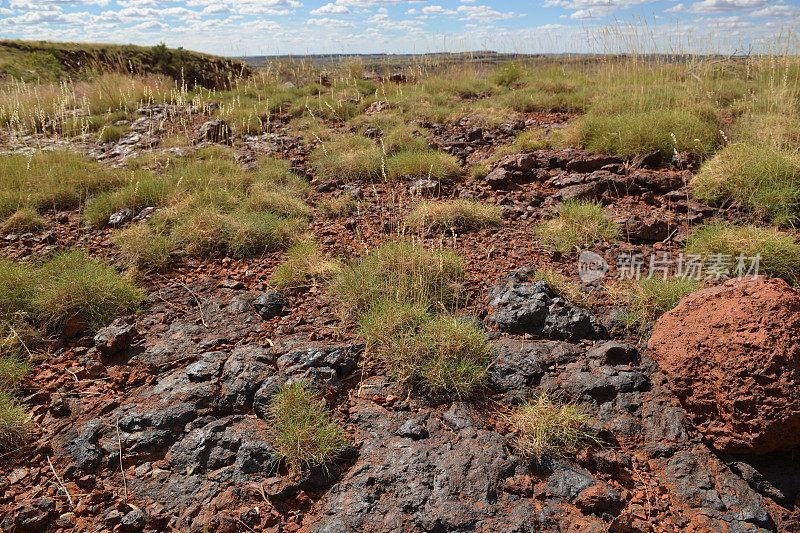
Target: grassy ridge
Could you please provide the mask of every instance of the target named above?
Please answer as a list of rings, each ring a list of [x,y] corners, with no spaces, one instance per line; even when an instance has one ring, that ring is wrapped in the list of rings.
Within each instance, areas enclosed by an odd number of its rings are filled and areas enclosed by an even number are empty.
[[[132,45],[119,45],[84,43],[64,43],[41,41],[0,40],[0,78],[12,78],[28,81],[56,81],[66,78],[84,77],[99,72],[117,72],[141,74],[162,74],[183,81],[190,86],[199,85],[203,87],[217,89],[229,88],[234,80],[251,74],[250,68],[238,60],[210,55],[182,49],[170,49],[163,45],[148,47]]]

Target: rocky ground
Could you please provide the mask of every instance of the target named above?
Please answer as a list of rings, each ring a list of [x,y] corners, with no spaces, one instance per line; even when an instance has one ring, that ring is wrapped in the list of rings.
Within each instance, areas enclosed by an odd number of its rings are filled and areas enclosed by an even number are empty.
[[[488,327],[496,354],[488,392],[470,402],[432,400],[410,395],[378,370],[363,371],[359,363],[363,349],[352,327],[339,321],[322,288],[313,285],[279,294],[271,290],[266,279],[283,258],[279,253],[245,259],[182,260],[146,282],[149,295],[138,316],[122,317],[95,335],[67,331],[52,357],[40,363],[23,386],[24,402],[31,406],[39,437],[27,451],[3,459],[0,487],[0,528],[4,531],[617,531],[800,531],[800,472],[795,455],[783,446],[760,448],[767,438],[728,448],[717,436],[741,429],[723,418],[722,429],[708,422],[710,405],[692,401],[675,383],[692,384],[670,349],[680,327],[691,331],[698,319],[691,306],[656,326],[658,336],[650,348],[616,322],[614,306],[600,297],[590,310],[578,308],[556,295],[545,283],[530,281],[531,269],[550,267],[577,280],[575,258],[549,252],[532,235],[533,226],[553,214],[558,203],[569,198],[597,198],[609,206],[628,241],[596,247],[615,271],[615,258],[622,253],[677,252],[690,224],[713,217],[741,219],[739,211],[715,209],[689,199],[687,185],[694,169],[690,157],[679,153],[671,163],[654,154],[630,162],[571,149],[505,156],[483,177],[440,183],[421,178],[382,184],[320,182],[305,162],[311,146],[279,122],[269,133],[230,140],[243,166],[266,152],[290,159],[313,183],[310,204],[347,193],[364,200],[356,214],[334,219],[317,210],[308,226],[327,254],[352,259],[403,231],[396,222],[421,196],[472,197],[504,207],[502,227],[421,236],[428,245],[453,249],[465,258],[472,313]],[[275,461],[263,419],[265,403],[286,376],[300,376],[325,388],[325,400],[345,422],[352,442],[338,460],[297,477],[288,476]],[[539,391],[585,403],[592,413],[591,430],[603,443],[566,456],[525,462],[507,444],[513,435],[507,414],[518,399]],[[88,136],[70,143],[106,164],[119,165],[143,150],[193,151],[196,147],[158,148],[174,117],[190,115],[196,138],[211,143],[202,114],[158,106],[141,110],[129,133],[114,144],[100,144]],[[525,129],[557,128],[571,117],[559,114],[531,114],[494,129],[474,127],[467,122],[430,125],[430,144],[459,157],[465,165],[484,157]],[[6,235],[0,243],[4,256],[20,259],[47,253],[57,246],[78,246],[114,262],[109,230],[86,230],[77,212],[48,213],[48,228],[38,235]],[[795,374],[755,368],[756,381],[767,390],[776,375],[787,384],[780,391],[789,406],[765,413],[756,430],[766,432],[787,410],[797,415]],[[708,385],[717,396],[735,406],[747,401],[748,380]],[[2,138],[5,150],[18,150],[32,138]],[[772,336],[777,347],[797,341],[789,334]],[[708,353],[725,353],[725,338]],[[749,293],[756,302],[765,296],[758,287]],[[781,435],[797,434],[797,425],[789,424]],[[784,319],[769,327],[786,328]]]

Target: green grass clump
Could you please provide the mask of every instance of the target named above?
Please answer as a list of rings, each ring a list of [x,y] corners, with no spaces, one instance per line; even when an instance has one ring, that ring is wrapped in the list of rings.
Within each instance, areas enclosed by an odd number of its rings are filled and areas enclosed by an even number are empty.
[[[423,322],[417,330],[401,334],[393,339],[379,351],[393,376],[400,382],[419,387],[426,392],[435,394],[448,393],[460,398],[467,398],[486,385],[488,369],[492,359],[493,352],[484,332],[472,325],[446,316],[436,316]]]
[[[778,224],[791,224],[797,220],[797,215],[800,210],[800,160],[795,153],[771,146],[746,143],[740,143],[727,146],[707,161],[692,182],[694,197],[702,201],[718,204],[729,202],[739,203],[754,214]]]
[[[295,287],[331,279],[341,268],[338,262],[327,259],[322,253],[317,243],[313,241],[306,241],[294,245],[287,250],[286,260],[276,268],[270,278],[270,283],[279,288]]]
[[[0,389],[0,452],[5,453],[16,450],[20,448],[29,441],[33,428],[31,416],[25,408],[18,400],[12,392],[6,390]],[[2,366],[2,360],[0,360],[0,366]]]
[[[428,177],[438,179],[447,179],[456,177],[462,172],[457,159],[451,155],[436,151],[427,150],[425,151],[411,151],[401,152],[389,157],[386,164],[388,177],[392,179],[399,179],[407,177]]]
[[[523,73],[522,69],[517,65],[513,63],[508,63],[497,68],[491,79],[493,84],[508,87],[518,82],[522,79]]]
[[[271,184],[262,182],[254,185],[251,188],[245,204],[247,210],[252,211],[268,211],[285,217],[308,218],[311,214],[311,208],[303,199],[296,196],[292,193],[281,190],[276,190]]]
[[[383,152],[368,138],[357,136],[349,136],[323,143],[311,153],[310,160],[318,176],[325,179],[352,181],[358,180],[371,181],[378,181],[382,176]]]
[[[364,340],[368,350],[371,351],[390,342],[394,338],[403,333],[416,330],[430,315],[425,305],[410,299],[404,299],[382,298],[375,302],[358,317],[358,329],[360,337]]]
[[[67,251],[56,254],[40,264],[26,264],[0,259],[0,454],[25,445],[33,428],[27,411],[16,399],[17,384],[30,370],[29,357],[46,342],[48,333],[57,331],[68,318],[76,317],[82,320],[92,329],[105,325],[119,314],[135,311],[143,299],[143,294],[125,280],[110,266],[88,258],[81,251]]]
[[[401,383],[425,393],[453,395],[460,398],[468,397],[486,385],[487,372],[492,358],[492,350],[484,332],[469,323],[444,315],[436,315],[426,311],[425,306],[410,300],[395,300],[388,298],[379,301],[362,314],[358,322],[360,335],[366,342],[369,354],[374,356],[385,366],[392,377]]]
[[[392,125],[390,130],[385,132],[382,140],[384,149],[389,156],[401,152],[421,152],[429,150],[427,140],[420,134],[414,134],[415,128],[408,124],[402,123],[396,125]]]
[[[453,309],[462,297],[463,263],[457,256],[445,252],[439,253],[431,251],[409,241],[386,243],[374,250],[358,263],[345,268],[331,281],[330,290],[344,317],[355,318],[377,302],[388,297],[396,301],[414,301],[428,309],[435,308]]]
[[[349,194],[345,194],[338,197],[329,199],[323,199],[318,202],[317,207],[331,217],[341,217],[350,215],[358,210],[360,203],[356,198]]]
[[[290,471],[294,473],[330,462],[337,454],[343,450],[346,443],[346,434],[341,425],[336,421],[331,412],[320,405],[320,399],[305,381],[296,381],[292,383],[284,385],[269,403],[267,421],[270,427],[274,447],[278,455],[284,459]]]
[[[118,315],[135,311],[143,299],[141,291],[130,284],[115,270],[104,263],[89,258],[81,251],[65,251],[56,254],[43,263],[35,265],[21,264],[9,261],[0,261],[0,322],[16,323],[21,320],[27,320],[37,327],[48,330],[56,330],[68,318],[76,316],[84,320],[89,328],[96,328],[105,325]]]
[[[713,260],[715,256],[728,256],[731,277],[737,275],[735,271],[739,257],[745,258],[744,274],[750,266],[752,257],[760,256],[759,265],[759,273],[783,278],[791,282],[800,281],[800,242],[796,236],[771,228],[760,227],[752,224],[737,226],[723,221],[715,220],[696,228],[689,238],[686,247],[687,253],[700,255],[708,261]]]
[[[138,223],[125,228],[114,236],[112,241],[124,262],[138,271],[144,273],[155,271],[163,268],[168,265],[177,250],[177,246],[171,236],[159,233],[150,225],[146,223]]]
[[[619,231],[615,224],[609,218],[600,202],[579,200],[567,200],[561,207],[558,216],[537,226],[536,231],[537,236],[546,244],[554,249],[565,253],[582,250],[600,242],[613,240],[618,237]]]
[[[93,193],[114,187],[125,180],[125,174],[117,170],[109,169],[72,152],[64,151],[41,151],[28,155],[14,154],[0,156],[0,220],[5,218],[22,208],[29,208],[40,212],[50,209],[58,211],[77,208]]]
[[[463,267],[459,259],[451,254],[435,253],[408,242],[384,244],[357,264],[344,268],[332,282],[330,289],[344,316],[357,321],[359,333],[367,345],[367,354],[384,367],[393,378],[413,389],[432,394],[447,394],[462,398],[471,395],[484,386],[492,352],[484,332],[465,321],[455,319],[448,313],[457,309],[462,290]]]
[[[512,153],[527,153],[547,149],[554,149],[559,142],[555,133],[548,133],[537,130],[528,130],[517,135],[512,147]]]
[[[564,403],[553,400],[544,393],[523,403],[512,416],[512,421],[517,434],[512,443],[516,452],[525,458],[540,460],[544,455],[551,454],[559,455],[573,451],[582,443],[600,444],[599,439],[586,429],[586,424],[591,418],[586,409],[575,403]]]
[[[444,201],[426,201],[421,203],[406,216],[406,223],[410,226],[419,230],[427,229],[444,231],[457,227],[469,229],[477,229],[485,227],[498,225],[502,223],[502,211],[499,206],[492,204],[485,204],[471,199],[457,199]]]
[[[579,285],[560,273],[554,270],[537,268],[531,277],[532,281],[544,281],[555,292],[563,298],[577,305],[584,307],[588,307],[590,303],[590,297],[586,292],[582,291]]]
[[[36,323],[52,329],[59,327],[64,321],[72,316],[77,316],[84,320],[91,330],[105,325],[117,316],[135,311],[144,297],[141,291],[122,278],[119,273],[107,264],[89,258],[81,251],[67,251],[58,253],[38,267],[33,277],[35,284],[35,291],[31,301]]]
[[[721,137],[717,123],[685,109],[674,108],[642,111],[619,111],[615,113],[591,113],[573,122],[564,133],[561,143],[581,145],[591,152],[616,155],[627,157],[654,150],[660,150],[665,157],[670,157],[674,150],[690,152],[699,156],[705,156],[714,152],[721,142]]]
[[[22,207],[16,211],[0,225],[0,234],[13,234],[34,233],[43,230],[46,226],[46,220],[36,211],[29,207]]]
[[[114,143],[120,140],[129,130],[129,126],[108,126],[103,128],[99,136],[100,142],[105,143]]]
[[[625,281],[610,289],[613,299],[625,309],[621,320],[628,326],[647,326],[653,323],[661,316],[675,307],[682,298],[700,289],[704,286],[702,282],[688,277],[673,277],[665,279],[659,276]]]

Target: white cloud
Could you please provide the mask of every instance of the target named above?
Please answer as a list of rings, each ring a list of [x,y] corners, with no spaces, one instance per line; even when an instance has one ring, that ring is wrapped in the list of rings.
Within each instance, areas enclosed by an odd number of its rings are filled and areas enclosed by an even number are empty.
[[[331,28],[342,28],[353,27],[352,23],[343,20],[324,17],[322,18],[311,18],[307,20],[308,25],[309,24]]]
[[[764,0],[704,0],[702,1],[693,3],[689,10],[694,13],[718,13],[744,10],[762,8],[770,3]]]
[[[432,5],[430,6],[426,6],[421,9],[421,12],[426,15],[453,15],[457,14],[457,11],[450,9],[446,9],[439,5]]]
[[[462,5],[457,9],[458,13],[462,15],[464,20],[477,20],[487,22],[499,20],[505,20],[519,16],[521,16],[513,12],[502,13],[493,9],[486,5],[474,6]]]
[[[329,3],[324,5],[319,8],[315,9],[310,12],[311,15],[320,15],[333,14],[337,15],[346,14],[351,11],[344,5],[338,5],[333,3]]]

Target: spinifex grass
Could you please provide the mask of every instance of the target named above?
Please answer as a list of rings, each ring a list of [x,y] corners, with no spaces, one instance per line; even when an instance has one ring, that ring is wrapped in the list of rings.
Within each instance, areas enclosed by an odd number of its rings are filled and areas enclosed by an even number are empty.
[[[331,284],[331,291],[345,317],[353,319],[358,323],[360,334],[367,344],[367,358],[384,366],[393,378],[415,390],[430,394],[446,394],[461,398],[470,396],[485,385],[492,352],[484,332],[466,320],[454,318],[450,313],[456,311],[461,301],[462,263],[456,256],[428,250],[406,241],[382,245],[357,264],[344,268]]]
[[[695,229],[688,239],[686,248],[688,253],[702,255],[708,262],[717,257],[725,260],[731,275],[735,275],[739,261],[744,260],[744,274],[750,267],[755,257],[759,257],[759,273],[780,277],[792,282],[800,281],[800,242],[796,236],[770,227],[762,227],[750,224],[739,226],[717,220],[706,223]]]
[[[571,252],[581,250],[600,242],[613,240],[619,236],[619,231],[606,213],[601,203],[593,201],[575,200],[567,200],[561,207],[556,217],[539,225],[536,229],[536,234],[544,243],[561,252]]]
[[[330,411],[320,405],[320,399],[307,382],[296,381],[282,387],[270,402],[267,419],[276,451],[285,461],[291,472],[296,472],[327,463],[343,450],[346,442],[346,436],[342,427],[335,419]]]
[[[329,280],[339,272],[341,267],[339,263],[325,257],[322,253],[317,243],[312,241],[306,241],[294,245],[287,250],[287,256],[284,262],[277,267],[270,278],[271,283],[280,288],[294,287],[306,284]]]
[[[456,200],[433,201],[423,201],[406,216],[406,224],[418,230],[428,229],[446,231],[458,226],[467,229],[478,229],[489,226],[499,225],[502,221],[502,212],[499,206],[492,204],[487,204],[468,199],[454,199]]]
[[[714,203],[737,202],[758,216],[780,224],[789,224],[795,222],[800,211],[800,160],[796,153],[772,146],[741,143],[727,146],[704,164],[692,183],[693,195],[700,200]]]
[[[599,439],[585,427],[590,417],[585,408],[575,403],[564,403],[553,400],[545,394],[541,394],[523,403],[511,417],[517,434],[512,444],[516,451],[523,457],[539,460],[546,454],[561,454],[574,451],[580,443],[599,444]]]
[[[625,309],[621,319],[627,326],[634,326],[645,327],[653,323],[666,312],[674,308],[682,298],[702,288],[704,284],[700,281],[686,277],[671,277],[666,280],[662,277],[654,276],[655,277],[625,281],[608,288],[613,299]]]

